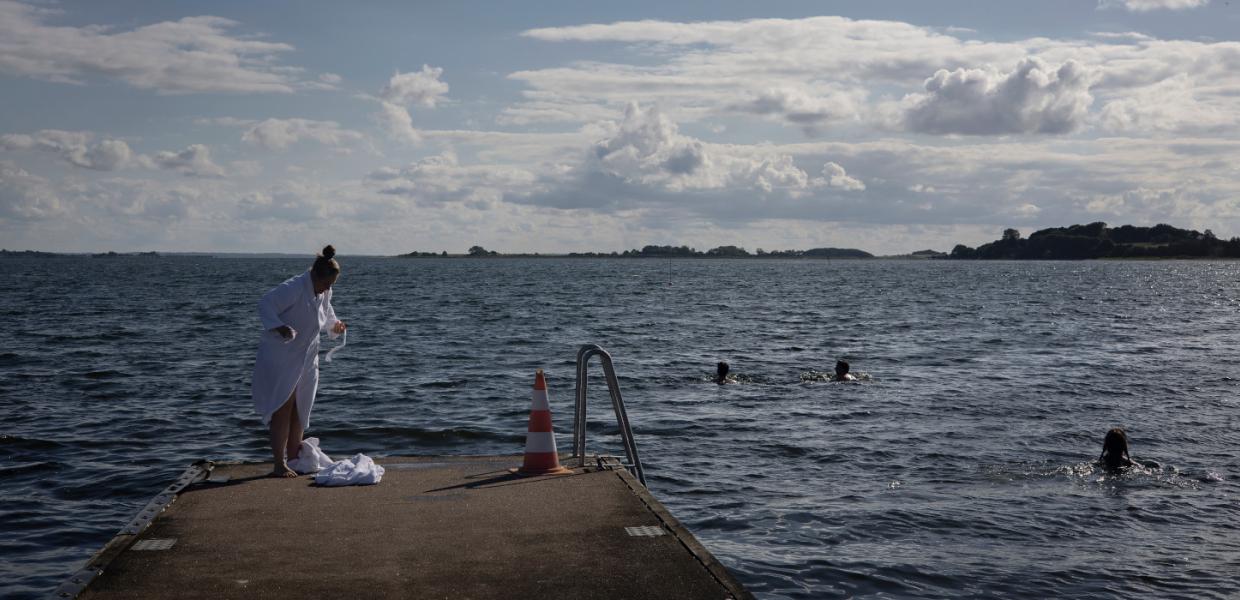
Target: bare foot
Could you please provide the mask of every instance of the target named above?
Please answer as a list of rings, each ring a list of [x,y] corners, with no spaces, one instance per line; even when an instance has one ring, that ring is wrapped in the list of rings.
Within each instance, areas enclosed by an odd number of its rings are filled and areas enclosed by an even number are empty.
[[[275,467],[270,475],[271,477],[284,478],[295,478],[299,475],[285,465],[280,465]]]

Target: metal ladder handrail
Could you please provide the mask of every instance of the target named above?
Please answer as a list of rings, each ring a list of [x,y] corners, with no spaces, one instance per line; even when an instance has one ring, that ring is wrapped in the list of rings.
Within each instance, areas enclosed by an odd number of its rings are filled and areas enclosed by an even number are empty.
[[[577,352],[576,367],[576,382],[573,457],[580,460],[579,466],[585,467],[587,384],[588,365],[591,358],[598,356],[603,368],[610,395],[619,426],[628,462],[624,466],[634,473],[644,487],[646,483],[644,473],[634,440],[610,354],[595,343],[582,346]]]

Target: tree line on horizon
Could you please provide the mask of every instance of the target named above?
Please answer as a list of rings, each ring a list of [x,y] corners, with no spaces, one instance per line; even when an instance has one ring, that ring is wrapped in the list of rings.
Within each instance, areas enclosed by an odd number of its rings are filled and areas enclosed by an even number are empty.
[[[873,258],[872,254],[858,249],[836,248],[814,248],[807,250],[785,250],[767,251],[759,247],[753,254],[744,248],[733,245],[720,246],[703,252],[689,246],[647,245],[639,249],[633,249],[620,252],[572,252],[562,256],[585,258],[615,257],[620,258],[811,258]],[[526,254],[502,254],[475,244],[467,251],[466,257],[479,258],[503,256],[542,256],[538,253]],[[399,256],[417,258],[448,257],[447,251],[439,253],[429,252],[411,252]]]
[[[1177,228],[1166,224],[1144,227],[1128,225],[1112,228],[1102,221],[1088,224],[1051,228],[1035,231],[1026,239],[1014,228],[1005,229],[1000,239],[974,248],[961,244],[956,245],[947,258],[958,260],[1071,260],[1113,258],[1240,258],[1240,236],[1223,241],[1208,229],[1203,232]]]
[[[647,245],[639,249],[627,250],[617,255],[623,257],[686,258],[746,258],[751,257],[774,258],[797,258],[802,257],[825,258],[872,258],[873,254],[857,249],[835,248],[815,248],[807,250],[781,250],[767,251],[759,247],[752,253],[742,247],[728,245],[716,247],[703,252],[687,246],[669,246]],[[570,253],[570,256],[604,256],[596,253]]]

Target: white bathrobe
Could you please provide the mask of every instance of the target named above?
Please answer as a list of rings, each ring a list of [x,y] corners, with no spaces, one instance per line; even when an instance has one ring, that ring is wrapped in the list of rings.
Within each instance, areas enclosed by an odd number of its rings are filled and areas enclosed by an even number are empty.
[[[315,295],[310,270],[289,279],[265,294],[258,303],[259,316],[264,330],[260,337],[256,363],[252,379],[252,395],[257,413],[261,415],[264,424],[268,424],[274,412],[282,406],[296,389],[296,411],[303,429],[309,429],[309,419],[318,384],[318,357],[321,331],[326,331],[331,339],[338,336],[330,330],[338,321],[331,303],[331,290]],[[286,325],[296,333],[293,339],[287,341],[274,329]]]

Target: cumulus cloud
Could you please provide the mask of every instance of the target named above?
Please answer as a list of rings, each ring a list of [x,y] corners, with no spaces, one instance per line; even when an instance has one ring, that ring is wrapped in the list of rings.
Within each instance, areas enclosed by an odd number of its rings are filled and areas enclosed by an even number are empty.
[[[646,243],[737,244],[807,248],[842,235],[829,245],[858,245],[879,252],[925,248],[920,239],[975,243],[992,239],[1006,226],[1028,227],[1105,219],[1111,222],[1158,222],[1240,232],[1240,182],[1240,146],[1233,141],[1240,99],[1240,43],[1157,39],[1145,34],[1089,34],[1083,39],[1009,37],[894,22],[823,18],[691,23],[642,22],[531,30],[528,40],[606,42],[606,61],[555,61],[509,75],[522,94],[495,121],[515,125],[557,122],[565,126],[485,131],[417,130],[413,117],[446,103],[448,89],[439,68],[397,74],[365,98],[397,139],[425,142],[436,154],[376,169],[363,179],[348,173],[353,160],[332,169],[313,160],[272,167],[303,186],[238,178],[255,165],[182,145],[150,145],[179,151],[141,155],[105,134],[7,135],[0,142],[28,172],[8,163],[0,170],[0,238],[34,240],[50,233],[78,248],[96,231],[175,232],[168,247],[221,248],[236,241],[251,249],[277,249],[325,226],[320,215],[332,215],[334,231],[378,252],[445,248],[458,252],[471,243],[512,250],[545,250],[541,240],[558,239],[554,248],[623,248]],[[204,121],[234,127],[245,144],[278,150],[299,144],[349,148],[359,134],[331,121],[276,118],[263,121],[231,119]],[[112,182],[121,176],[46,169],[39,160],[96,169],[148,166],[212,179],[152,175],[146,184]],[[281,77],[289,89],[341,81],[258,63],[240,65]],[[98,71],[81,67],[65,78],[92,82]],[[834,135],[787,144],[797,130]],[[0,34],[0,61],[22,53],[4,51],[11,39]],[[938,138],[909,132],[1005,137]],[[106,36],[137,31],[128,26],[93,33]],[[427,247],[405,248],[412,235],[429,242]],[[212,25],[234,38],[241,25]],[[530,223],[544,223],[552,230],[531,234]],[[268,65],[288,53],[272,50]]]
[[[1233,199],[1240,195],[1240,144],[1182,136],[1173,143],[1137,139],[965,138],[942,144],[892,138],[855,142],[825,140],[784,145],[707,143],[673,128],[675,121],[652,128],[648,108],[642,107],[628,129],[654,133],[621,135],[624,118],[592,128],[594,142],[582,140],[562,160],[481,161],[471,152],[435,154],[408,164],[375,169],[365,180],[328,187],[278,185],[257,190],[230,179],[205,181],[190,178],[153,182],[147,192],[118,186],[108,195],[91,193],[98,210],[85,215],[94,226],[79,225],[82,202],[71,178],[28,181],[27,192],[70,206],[67,218],[0,225],[10,245],[38,240],[31,232],[64,236],[39,223],[56,223],[90,241],[95,226],[159,236],[164,229],[181,232],[170,247],[224,248],[223,243],[270,251],[297,240],[295,233],[317,232],[315,214],[331,214],[333,239],[352,239],[378,252],[438,249],[461,251],[472,242],[503,250],[620,249],[651,243],[686,243],[700,247],[731,243],[770,248],[850,245],[881,253],[991,241],[1007,226],[1037,227],[1103,219],[1115,223],[1170,223],[1221,232],[1240,231],[1240,214]],[[598,160],[598,146],[622,153],[641,146],[638,156],[675,156],[666,149],[690,146],[699,142],[704,162],[688,176],[654,158],[635,171]],[[675,180],[732,164],[734,184],[708,188],[704,182]],[[450,138],[463,147],[488,146],[513,134],[460,132]],[[515,217],[555,220],[555,232],[504,231]],[[108,248],[74,238],[58,248]],[[1177,191],[1173,194],[1129,194],[1135,188]],[[866,190],[849,190],[847,180],[840,176],[863,182]],[[147,215],[164,215],[158,223],[132,220]],[[316,178],[301,173],[292,180],[311,182]],[[409,231],[422,232],[411,247]]]
[[[391,137],[413,144],[419,143],[423,136],[413,127],[411,115],[405,107],[387,102],[381,102],[381,108],[377,118]]]
[[[72,187],[74,210],[79,218],[97,222],[101,219],[114,219],[125,224],[127,229],[139,223],[157,223],[163,227],[171,223],[204,216],[202,207],[209,203],[209,194],[203,190],[192,186],[141,179],[115,177]]]
[[[84,163],[92,168],[102,170],[114,170],[125,166],[130,160],[133,154],[130,148],[124,141],[116,140],[104,140],[90,148],[86,153]]]
[[[262,162],[257,161],[230,161],[227,172],[236,177],[253,177],[257,176],[263,172]]]
[[[426,139],[432,143],[462,150],[469,150],[479,161],[495,163],[533,165],[550,164],[562,161],[568,156],[581,155],[581,150],[605,136],[610,129],[592,123],[572,131],[552,132],[522,131],[446,130],[429,130],[424,133]],[[614,112],[608,119],[615,119]]]
[[[402,73],[398,72],[391,77],[380,93],[380,98],[387,102],[404,106],[415,105],[430,108],[434,108],[449,91],[448,83],[438,80],[443,72],[442,68],[431,67],[424,64],[421,71]]]
[[[612,136],[598,142],[594,148],[593,157],[597,165],[623,177],[649,182],[654,179],[665,180],[676,177],[692,175],[701,168],[707,166],[702,142],[680,135],[676,125],[655,107],[643,109],[638,104],[630,104],[627,108],[623,119]]]
[[[396,72],[381,90],[377,99],[380,103],[381,108],[378,119],[392,137],[411,143],[420,143],[421,135],[413,126],[408,107],[412,105],[427,108],[434,108],[443,98],[449,90],[448,84],[439,80],[444,70],[424,64],[421,71],[406,73]]]
[[[93,135],[89,132],[53,130],[42,130],[32,134],[10,134],[0,135],[0,147],[9,150],[35,150],[54,153],[70,164],[79,167],[103,171],[110,171],[125,167],[132,162],[134,154],[126,142],[119,140],[109,139],[96,143],[92,143]]]
[[[1029,203],[1025,203],[1017,206],[1010,212],[1014,217],[1027,219],[1038,216],[1041,212],[1041,208],[1036,205]]]
[[[815,179],[813,183],[819,187],[826,187],[837,188],[846,191],[862,191],[866,189],[865,184],[859,179],[849,176],[843,167],[834,162],[828,162],[823,166],[822,173],[822,177]]]
[[[1087,40],[1043,37],[997,41],[962,30],[942,30],[894,21],[856,20],[840,17],[813,17],[801,19],[762,19],[682,23],[663,21],[634,21],[526,30],[522,36],[551,43],[576,42],[624,44],[640,59],[629,62],[575,62],[512,73],[508,77],[526,86],[520,101],[502,111],[498,122],[509,124],[548,122],[585,123],[600,120],[637,94],[683,124],[746,114],[802,127],[809,133],[820,133],[821,125],[842,122],[885,128],[905,122],[905,108],[883,99],[894,92],[927,103],[911,122],[930,132],[1054,133],[1079,130],[1091,124],[1098,101],[1108,102],[1185,73],[1199,101],[1235,108],[1235,89],[1240,88],[1236,65],[1240,42],[1159,40],[1141,33],[1093,33]],[[963,113],[981,107],[989,121],[969,123]],[[927,90],[927,77],[935,89]]]
[[[496,164],[462,165],[454,152],[448,151],[441,154],[427,157],[402,168],[384,167],[371,172],[367,177],[367,182],[381,194],[411,199],[423,205],[440,205],[450,203],[457,203],[476,209],[490,208],[496,205],[506,191],[526,190],[535,182],[535,175],[527,170],[511,166]]]
[[[990,70],[974,69],[940,70],[924,82],[925,93],[911,95],[905,99],[907,107],[903,122],[909,130],[920,133],[982,135],[1032,133],[1059,134],[1074,131],[1083,124],[1093,98],[1089,90],[1091,77],[1088,70],[1076,61],[1070,60],[1054,68],[1038,58],[1024,59],[1011,73],[1001,73]]]
[[[1145,224],[1164,222],[1198,228],[1210,227],[1217,231],[1240,227],[1229,200],[1240,196],[1240,144],[1179,137],[1176,144],[1135,138],[1007,140],[957,140],[951,144],[933,146],[909,141],[889,140],[861,143],[823,143],[786,146],[782,149],[811,158],[827,154],[844,166],[863,165],[868,192],[865,204],[838,206],[836,213],[859,221],[916,224],[993,224],[999,226],[1019,222],[1044,226],[1097,221],[1106,207],[1104,199],[1127,199],[1102,216],[1107,222]],[[1126,192],[1138,186],[1147,189],[1178,189],[1173,202],[1136,204]],[[928,200],[932,203],[930,212],[916,209]]]
[[[864,90],[856,89],[845,92],[833,91],[826,94],[814,95],[800,89],[790,88],[780,88],[762,91],[749,100],[735,104],[731,107],[736,111],[753,114],[774,116],[799,127],[811,134],[819,132],[821,128],[833,122],[856,117],[859,111],[859,105],[864,102],[867,95]]]
[[[328,213],[321,187],[311,184],[286,183],[265,191],[256,191],[243,194],[237,205],[239,215],[248,220],[275,220],[280,222],[297,224],[313,222],[322,218]]]
[[[694,212],[715,207],[722,212],[733,211],[729,204],[734,199],[784,198],[815,193],[815,189],[856,190],[864,187],[859,180],[833,171],[819,184],[811,183],[809,175],[788,155],[761,147],[711,144],[681,132],[675,122],[656,107],[634,104],[627,106],[621,119],[597,123],[572,134],[516,134],[496,132],[435,132],[436,140],[476,146],[503,145],[538,150],[499,153],[479,152],[492,160],[466,163],[453,151],[430,156],[402,168],[386,167],[374,170],[364,179],[367,186],[381,194],[410,199],[421,205],[457,205],[469,208],[492,210],[503,204],[537,205],[605,214],[621,211],[652,209]],[[558,153],[548,153],[547,143],[564,144]]]
[[[578,161],[545,171],[528,191],[514,190],[504,195],[507,201],[575,210],[589,210],[609,214],[635,211],[657,222],[669,223],[686,219],[736,223],[765,218],[837,218],[847,221],[858,209],[848,196],[867,188],[860,178],[849,175],[838,163],[822,161],[823,153],[813,153],[822,167],[822,177],[811,177],[801,165],[814,159],[801,160],[775,146],[763,145],[712,144],[682,133],[676,123],[656,107],[629,104],[621,121],[599,124],[600,137]],[[848,214],[841,216],[837,208],[843,206]]]
[[[1087,209],[1095,219],[1123,219],[1127,222],[1159,223],[1173,221],[1195,229],[1212,229],[1218,233],[1219,228],[1240,218],[1240,201],[1234,194],[1220,196],[1213,191],[1192,183],[1179,182],[1164,186],[1140,186],[1113,193],[1099,194],[1087,198]]]
[[[0,160],[0,219],[33,220],[53,218],[64,214],[64,208],[59,198],[50,187],[47,180],[32,174],[14,164]]]
[[[538,29],[522,32],[527,37],[550,42],[618,42],[638,47],[656,43],[661,50],[654,63],[630,64],[580,62],[558,67],[515,72],[509,76],[529,86],[523,102],[505,111],[505,116],[534,120],[577,120],[588,114],[587,109],[602,105],[614,110],[638,93],[647,102],[663,105],[670,115],[682,122],[742,111],[764,116],[778,116],[797,126],[819,125],[837,118],[850,119],[867,98],[872,85],[918,83],[937,69],[991,63],[1015,63],[1027,53],[1017,44],[972,44],[944,32],[893,21],[861,21],[840,17],[813,17],[802,19],[761,19],[688,23],[638,21]]]
[[[110,139],[94,142],[94,134],[90,132],[53,130],[43,130],[30,134],[0,134],[0,149],[47,152],[55,155],[72,166],[101,171],[112,171],[130,167],[171,170],[188,176],[203,177],[223,177],[226,171],[212,161],[209,149],[202,144],[194,144],[179,152],[164,151],[149,155],[135,153],[125,141]]]
[[[135,87],[170,94],[199,93],[288,93],[304,86],[297,69],[275,65],[273,56],[293,50],[291,45],[229,34],[238,23],[224,18],[204,16],[161,22],[122,31],[100,26],[74,27],[48,24],[55,12],[8,0],[0,0],[0,72],[58,82],[79,83],[91,75],[117,78]]]
[[[672,191],[715,189],[737,187],[748,189],[805,188],[809,177],[786,158],[778,156],[746,157],[709,150],[702,141],[680,133],[676,124],[655,106],[643,108],[634,103],[626,108],[623,120],[613,125],[614,133],[596,143],[584,168],[597,171],[630,183],[666,189]]]
[[[224,177],[224,170],[212,161],[208,147],[201,144],[194,144],[179,152],[163,151],[156,154],[152,157],[154,164],[163,169],[172,170],[187,176],[200,177]]]
[[[1186,74],[1181,74],[1156,84],[1141,88],[1107,103],[1100,112],[1099,121],[1106,130],[1118,133],[1185,132],[1207,132],[1234,127],[1236,123],[1235,107],[1224,104],[1202,102],[1194,92],[1196,85]]]
[[[1135,12],[1147,12],[1155,10],[1183,10],[1201,7],[1208,4],[1210,0],[1098,0],[1099,9],[1120,8]]]
[[[365,136],[359,132],[343,128],[335,121],[320,121],[296,118],[286,119],[269,118],[251,126],[241,137],[244,142],[275,150],[282,150],[304,139],[315,141],[328,146],[341,147],[364,140]]]

